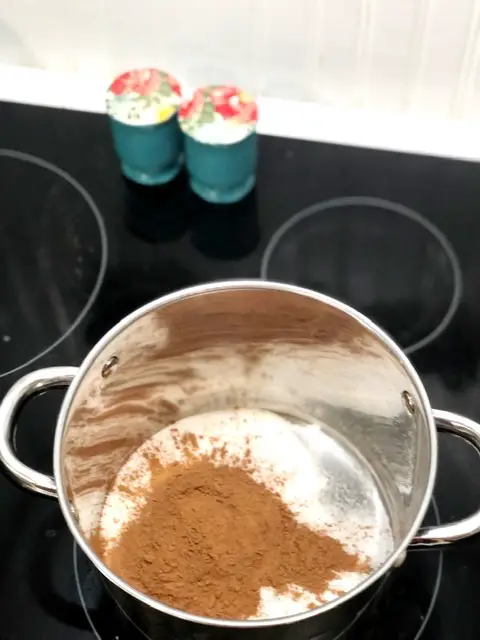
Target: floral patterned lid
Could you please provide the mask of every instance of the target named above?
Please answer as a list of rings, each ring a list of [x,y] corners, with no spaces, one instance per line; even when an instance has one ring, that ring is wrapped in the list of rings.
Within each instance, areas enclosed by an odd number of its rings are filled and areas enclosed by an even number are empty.
[[[162,123],[168,120],[176,113],[181,101],[181,90],[180,85],[176,79],[167,73],[153,68],[130,70],[115,78],[108,89],[106,101],[107,113],[114,119],[127,124],[136,125],[148,125]]]
[[[181,105],[178,115],[181,129],[187,134],[200,142],[212,144],[231,144],[243,140],[255,129],[258,116],[258,110],[254,98],[247,93],[236,87],[230,86],[218,86],[214,85],[201,88],[196,90],[192,98]]]

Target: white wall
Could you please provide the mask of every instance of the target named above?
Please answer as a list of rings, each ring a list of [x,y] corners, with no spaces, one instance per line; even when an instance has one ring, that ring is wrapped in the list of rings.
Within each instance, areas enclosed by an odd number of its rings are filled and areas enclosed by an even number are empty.
[[[449,118],[480,119],[480,0],[295,0],[203,0],[0,0],[0,63],[18,64],[62,71],[78,71],[97,76],[107,76],[132,66],[151,64],[170,70],[189,86],[218,81],[235,82],[265,96],[313,101],[326,105],[407,112],[416,115],[436,115]]]

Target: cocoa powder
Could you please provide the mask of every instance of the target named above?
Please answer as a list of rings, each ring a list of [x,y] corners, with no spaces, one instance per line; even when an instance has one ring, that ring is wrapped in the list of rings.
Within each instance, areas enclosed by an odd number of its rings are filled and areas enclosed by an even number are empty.
[[[135,518],[122,531],[113,548],[107,554],[102,547],[98,550],[111,570],[135,588],[164,603],[187,612],[215,618],[244,619],[258,615],[261,587],[270,587],[280,594],[292,593],[292,585],[305,589],[319,597],[328,588],[329,582],[342,572],[366,572],[370,567],[357,556],[348,553],[341,543],[326,533],[312,530],[299,522],[277,494],[253,479],[249,472],[249,454],[235,466],[224,465],[221,449],[213,459],[194,455],[197,443],[195,434],[187,434],[177,443],[185,449],[186,462],[161,466],[156,459],[151,461],[152,475],[148,499]]]

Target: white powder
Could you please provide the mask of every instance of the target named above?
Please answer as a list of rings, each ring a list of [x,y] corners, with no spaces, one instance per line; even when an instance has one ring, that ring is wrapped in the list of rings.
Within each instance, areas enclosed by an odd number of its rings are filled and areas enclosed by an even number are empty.
[[[317,530],[325,530],[340,541],[351,553],[357,553],[375,569],[382,564],[393,548],[393,539],[387,514],[375,490],[360,494],[355,490],[359,476],[366,477],[363,463],[347,451],[318,425],[301,425],[269,411],[246,409],[217,411],[188,417],[157,433],[140,447],[122,467],[105,502],[100,525],[107,552],[113,548],[123,527],[133,519],[146,500],[140,502],[138,495],[142,488],[148,489],[151,475],[149,461],[154,456],[163,464],[184,460],[184,454],[175,441],[185,433],[194,433],[197,438],[197,445],[192,453],[211,455],[214,450],[222,449],[221,464],[235,464],[235,460],[244,459],[248,449],[251,457],[253,478],[279,493],[299,521]],[[257,618],[270,618],[293,614],[334,599],[352,589],[366,577],[360,573],[342,573],[330,582],[328,589],[322,594],[312,594],[292,584],[289,594],[279,594],[270,588],[263,588]],[[132,488],[136,495],[135,500],[130,496]]]

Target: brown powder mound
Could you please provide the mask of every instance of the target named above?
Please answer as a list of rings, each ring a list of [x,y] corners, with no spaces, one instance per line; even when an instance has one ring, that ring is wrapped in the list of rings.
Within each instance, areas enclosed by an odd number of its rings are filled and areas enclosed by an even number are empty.
[[[216,618],[243,619],[256,615],[259,607],[261,587],[271,587],[280,592],[287,592],[292,583],[320,595],[339,571],[367,571],[368,567],[357,557],[348,553],[337,540],[324,533],[316,532],[299,523],[279,497],[257,482],[243,469],[223,465],[217,466],[207,459],[197,459],[184,464],[154,468],[149,500],[136,519],[124,529],[115,547],[105,559],[112,571],[139,590],[167,604],[187,612]]]

